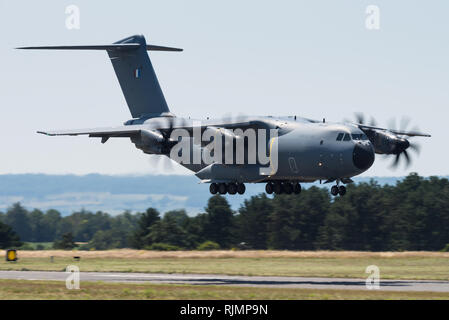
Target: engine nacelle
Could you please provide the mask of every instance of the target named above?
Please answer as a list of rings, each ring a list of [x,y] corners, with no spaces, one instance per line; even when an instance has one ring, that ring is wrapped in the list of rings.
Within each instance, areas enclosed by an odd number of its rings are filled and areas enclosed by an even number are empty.
[[[369,130],[364,130],[369,139],[373,145],[374,149],[375,149],[375,153],[380,154],[396,154],[400,153],[409,147],[409,143],[407,139],[402,138],[392,133],[387,131]]]
[[[135,144],[136,148],[141,149],[144,153],[151,154],[162,154],[164,150],[163,151],[163,147],[164,137],[159,132],[146,130],[141,130],[139,135],[131,138],[131,141]]]

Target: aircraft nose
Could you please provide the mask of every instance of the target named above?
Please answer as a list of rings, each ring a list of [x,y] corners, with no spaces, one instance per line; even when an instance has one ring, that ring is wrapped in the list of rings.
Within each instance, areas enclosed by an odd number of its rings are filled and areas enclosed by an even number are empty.
[[[353,153],[353,162],[355,166],[356,167],[361,170],[366,170],[371,167],[374,162],[375,157],[373,147],[369,144],[363,144],[357,143],[354,148]]]

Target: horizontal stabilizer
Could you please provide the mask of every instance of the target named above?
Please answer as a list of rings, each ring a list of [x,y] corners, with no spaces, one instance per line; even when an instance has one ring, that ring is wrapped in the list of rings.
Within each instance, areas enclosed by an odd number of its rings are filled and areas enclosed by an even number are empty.
[[[134,35],[111,44],[105,45],[80,45],[58,46],[35,46],[21,47],[16,49],[59,50],[103,50],[107,52],[113,66],[120,85],[131,114],[134,119],[141,118],[150,118],[163,116],[170,113],[168,106],[158,81],[147,51],[182,51],[182,49],[162,46],[148,45],[145,39],[142,35]]]
[[[109,50],[107,51],[116,50],[128,50],[137,49],[142,45],[138,43],[124,43],[122,44],[100,45],[90,45],[68,46],[42,46],[20,47],[15,49],[36,50]],[[151,51],[174,51],[178,52],[183,51],[183,49],[170,47],[151,45],[146,45],[146,50]]]

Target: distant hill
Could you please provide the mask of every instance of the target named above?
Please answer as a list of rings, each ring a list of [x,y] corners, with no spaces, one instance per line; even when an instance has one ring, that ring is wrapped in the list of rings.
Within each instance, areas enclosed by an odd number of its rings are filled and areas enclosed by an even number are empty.
[[[192,215],[202,212],[210,195],[208,189],[208,184],[198,184],[199,180],[195,176],[169,175],[115,176],[92,174],[82,176],[72,175],[19,174],[15,175],[0,175],[0,210],[3,211],[13,203],[20,202],[27,208],[38,208],[42,210],[55,209],[66,215],[83,208],[90,211],[102,211],[115,214],[128,210],[133,212],[142,211],[150,207],[154,207],[163,212],[174,209],[184,208]],[[245,195],[226,196],[233,209],[238,209],[245,199],[264,191],[264,184],[249,184]],[[357,182],[366,182],[374,178],[380,185],[388,184],[394,184],[403,177],[362,177],[353,179]],[[304,184],[305,188],[315,184]]]

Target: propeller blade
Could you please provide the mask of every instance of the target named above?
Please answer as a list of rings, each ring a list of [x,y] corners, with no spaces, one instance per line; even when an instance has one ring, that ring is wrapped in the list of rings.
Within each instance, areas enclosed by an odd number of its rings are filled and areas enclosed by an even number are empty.
[[[405,155],[404,156],[406,160],[406,167],[407,167],[411,164],[411,160],[406,150],[405,150],[401,153]]]
[[[159,171],[168,172],[172,172],[174,169],[174,165],[172,160],[168,157],[161,155],[150,155],[149,158],[149,162],[152,167],[157,169]]]
[[[361,124],[365,124],[365,118],[363,113],[359,112],[355,113],[355,118],[356,116],[357,123]]]
[[[402,131],[406,131],[407,128],[411,120],[410,117],[406,116],[402,117],[402,118],[400,122],[400,129],[398,130]]]
[[[397,131],[396,128],[396,120],[392,118],[393,119],[388,120],[388,125],[389,129],[394,130],[392,131]]]
[[[421,148],[419,144],[417,143],[411,143],[409,147],[410,149],[414,151],[419,155],[420,153]]]
[[[395,157],[395,159],[391,166],[391,167],[396,168],[398,167],[399,162],[400,158],[400,154],[397,154]]]

